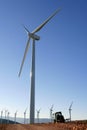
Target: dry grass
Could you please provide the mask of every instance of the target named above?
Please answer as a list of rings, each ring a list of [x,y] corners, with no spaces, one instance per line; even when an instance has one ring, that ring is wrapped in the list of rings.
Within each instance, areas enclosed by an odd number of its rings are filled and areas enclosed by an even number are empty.
[[[7,124],[0,124],[0,130],[6,130],[7,126]]]
[[[67,123],[54,123],[56,124],[52,123],[48,123],[36,124],[29,125],[31,124],[25,124],[27,125],[21,124],[1,124],[0,126],[0,130],[87,130],[87,121],[82,121],[84,122],[80,121],[73,121],[75,122]]]

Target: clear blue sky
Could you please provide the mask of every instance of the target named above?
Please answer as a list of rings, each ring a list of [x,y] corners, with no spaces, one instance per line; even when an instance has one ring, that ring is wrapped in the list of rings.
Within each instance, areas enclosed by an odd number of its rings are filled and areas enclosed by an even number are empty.
[[[41,108],[40,117],[49,117],[49,109],[53,103],[54,105],[54,111],[62,111],[65,117],[65,118],[69,118],[68,109],[73,100],[72,113],[72,119],[87,119],[87,100],[86,102],[87,96],[87,0],[0,0],[0,111],[6,109],[10,110],[10,116],[14,116],[14,112],[18,109],[18,116],[22,117],[24,111],[27,106],[29,111],[30,97],[30,78],[31,56],[31,46],[26,58],[22,73],[20,79],[18,76],[20,66],[24,52],[27,40],[27,35],[22,25],[23,23],[31,32],[39,25],[52,13],[58,8],[61,7],[62,9],[41,31],[37,33],[41,38],[40,41],[36,42],[36,94],[35,92],[36,100],[35,105],[37,109]]]

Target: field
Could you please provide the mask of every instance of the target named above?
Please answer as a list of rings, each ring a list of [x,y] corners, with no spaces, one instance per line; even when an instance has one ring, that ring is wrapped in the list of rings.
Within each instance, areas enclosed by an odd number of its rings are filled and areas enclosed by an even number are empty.
[[[30,125],[30,124],[23,125],[25,124],[0,124],[0,130],[87,130],[87,121],[72,121],[74,122],[66,123],[54,123],[56,124],[52,123],[48,123],[34,124]]]

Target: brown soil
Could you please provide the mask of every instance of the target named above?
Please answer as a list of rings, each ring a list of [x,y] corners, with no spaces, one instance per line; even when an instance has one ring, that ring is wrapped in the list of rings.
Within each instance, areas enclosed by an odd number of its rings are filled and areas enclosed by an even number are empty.
[[[31,124],[33,125],[28,124],[24,125],[25,124],[1,124],[0,126],[0,130],[87,130],[87,121],[81,122],[83,121],[74,121],[76,122],[66,123],[54,123],[56,124],[52,123],[47,123],[43,124],[45,123],[41,124]]]

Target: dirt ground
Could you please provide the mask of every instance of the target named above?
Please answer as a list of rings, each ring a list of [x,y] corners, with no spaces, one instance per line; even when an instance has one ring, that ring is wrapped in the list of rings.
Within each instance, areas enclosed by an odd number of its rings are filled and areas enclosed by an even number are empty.
[[[37,124],[31,124],[33,125],[28,124],[24,125],[25,124],[1,124],[0,126],[0,130],[87,130],[87,122],[73,122],[69,123],[54,123],[56,124],[52,123],[47,123],[43,124],[45,123]]]

